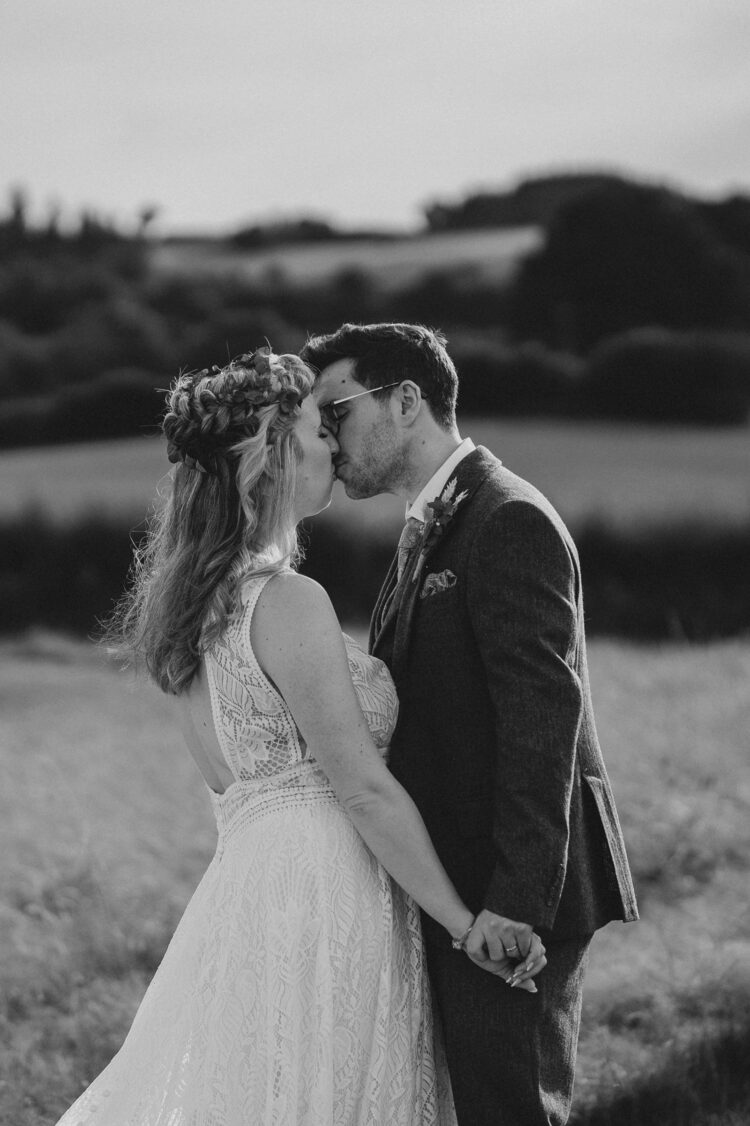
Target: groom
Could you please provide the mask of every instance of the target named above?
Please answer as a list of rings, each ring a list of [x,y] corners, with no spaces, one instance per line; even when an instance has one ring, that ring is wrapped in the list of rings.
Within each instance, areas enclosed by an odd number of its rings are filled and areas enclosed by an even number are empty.
[[[338,436],[336,471],[350,497],[363,498],[389,491],[404,498],[408,522],[374,610],[370,639],[372,652],[390,666],[400,698],[399,722],[391,747],[390,768],[416,801],[445,869],[476,918],[461,954],[432,920],[423,918],[428,964],[445,1032],[449,1068],[460,1126],[532,1126],[565,1123],[570,1110],[585,961],[592,933],[612,919],[637,919],[635,899],[621,832],[594,725],[586,661],[579,561],[567,528],[547,500],[488,451],[459,436],[455,416],[457,376],[440,334],[412,324],[349,325],[308,342],[302,357],[317,370],[316,395],[324,421]],[[535,929],[546,944],[548,965],[536,979],[538,994],[528,993],[482,971],[486,958],[523,960]]]

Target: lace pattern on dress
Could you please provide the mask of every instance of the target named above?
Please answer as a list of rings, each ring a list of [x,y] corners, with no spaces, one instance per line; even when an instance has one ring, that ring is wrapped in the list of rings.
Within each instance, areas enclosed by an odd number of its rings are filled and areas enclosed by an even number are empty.
[[[392,679],[385,663],[368,654],[348,634],[343,634],[346,647],[350,673],[360,705],[365,717],[374,742],[387,760],[387,750],[395,728],[398,715],[398,700]]]
[[[205,662],[215,729],[224,758],[236,782],[263,781],[304,762],[314,762],[298,730],[286,702],[261,669],[253,650],[250,637],[252,617],[260,594],[271,575],[264,575],[246,582],[240,607],[221,636],[207,649]],[[385,757],[398,715],[398,701],[391,677],[384,663],[369,655],[348,635],[344,634],[349,669],[358,699],[374,741]]]
[[[206,652],[206,664],[212,711],[217,737],[227,765],[236,781],[249,781],[271,776],[305,759],[305,749],[286,703],[261,670],[250,643],[250,627],[256,603],[270,575],[264,575],[245,584],[240,606],[221,635]]]

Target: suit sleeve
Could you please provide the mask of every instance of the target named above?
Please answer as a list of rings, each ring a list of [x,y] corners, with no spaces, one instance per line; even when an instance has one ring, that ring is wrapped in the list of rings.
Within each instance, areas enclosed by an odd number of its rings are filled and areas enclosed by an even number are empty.
[[[577,561],[557,527],[541,508],[527,501],[511,501],[499,506],[483,523],[473,543],[469,563],[468,590],[469,613],[485,671],[495,719],[493,838],[496,864],[485,896],[484,907],[504,916],[544,928],[553,926],[567,866],[570,803],[578,731],[582,715],[582,688],[573,666],[577,637]]]

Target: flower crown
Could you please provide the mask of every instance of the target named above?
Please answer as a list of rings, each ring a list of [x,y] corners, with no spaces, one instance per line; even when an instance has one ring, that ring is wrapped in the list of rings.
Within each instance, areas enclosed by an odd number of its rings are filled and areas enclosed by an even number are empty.
[[[213,474],[218,472],[218,458],[225,455],[234,444],[257,433],[258,425],[257,411],[261,408],[276,404],[283,415],[291,415],[301,403],[304,396],[296,386],[290,386],[290,373],[280,359],[267,344],[253,352],[240,355],[223,368],[216,365],[179,376],[168,398],[168,410],[163,426],[167,442],[167,456],[171,463],[181,462],[204,473]],[[222,375],[226,378],[218,394],[208,381]],[[248,385],[248,376],[252,372],[252,385]]]

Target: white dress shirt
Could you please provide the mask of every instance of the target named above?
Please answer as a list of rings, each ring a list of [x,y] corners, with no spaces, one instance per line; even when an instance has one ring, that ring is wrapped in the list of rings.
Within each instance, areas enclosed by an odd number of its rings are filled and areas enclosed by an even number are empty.
[[[429,502],[434,501],[443,491],[459,463],[476,448],[471,438],[466,438],[456,448],[432,476],[415,499],[406,509],[406,519],[413,517],[423,522],[432,518],[432,511],[427,507]]]

